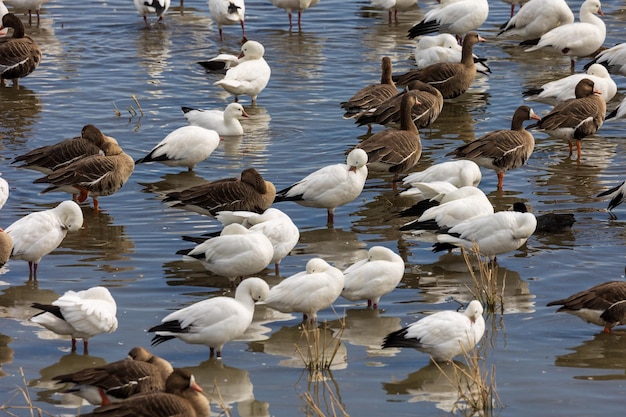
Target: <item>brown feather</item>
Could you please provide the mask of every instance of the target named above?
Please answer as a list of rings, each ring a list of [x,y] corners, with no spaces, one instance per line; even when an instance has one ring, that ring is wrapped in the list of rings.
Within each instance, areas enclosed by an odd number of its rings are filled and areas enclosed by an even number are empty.
[[[35,41],[29,36],[25,34],[24,26],[20,19],[12,13],[7,13],[2,18],[2,27],[13,28],[13,35],[9,37],[0,38],[0,85],[4,85],[6,80],[13,80],[14,85],[18,85],[18,79],[25,77],[33,72],[38,66],[41,61],[42,55],[41,50]]]
[[[381,66],[382,72],[380,84],[372,84],[362,88],[347,101],[340,104],[341,108],[345,110],[344,118],[350,118],[355,117],[364,112],[379,105],[386,100],[399,93],[392,79],[392,65],[389,57],[383,57]]]

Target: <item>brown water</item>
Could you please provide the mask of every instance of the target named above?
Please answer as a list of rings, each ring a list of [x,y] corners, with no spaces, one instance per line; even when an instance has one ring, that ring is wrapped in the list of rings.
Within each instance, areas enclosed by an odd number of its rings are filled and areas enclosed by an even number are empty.
[[[434,1],[400,17],[400,24],[387,25],[386,13],[372,10],[367,2],[323,0],[303,15],[303,33],[289,33],[286,14],[266,1],[247,1],[247,35],[264,44],[273,77],[254,108],[243,102],[252,117],[245,122],[246,135],[239,141],[228,140],[192,174],[159,165],[139,165],[128,183],[114,196],[101,198],[99,214],[84,204],[85,228],[68,235],[60,247],[41,261],[38,283],[28,282],[27,263],[12,260],[5,269],[0,290],[0,403],[24,404],[15,387],[21,386],[21,368],[35,404],[53,415],[78,415],[76,399],[60,395],[50,378],[58,374],[119,359],[134,345],[149,346],[151,336],[143,332],[170,311],[211,296],[228,292],[228,280],[208,275],[199,264],[182,261],[176,251],[190,246],[180,236],[220,230],[215,220],[161,204],[160,193],[236,174],[252,165],[281,189],[321,166],[344,161],[344,152],[356,144],[366,131],[341,118],[339,104],[363,86],[379,79],[380,58],[391,55],[397,73],[412,68],[413,41],[406,40],[406,31]],[[308,382],[293,344],[301,342],[298,316],[277,315],[265,307],[256,309],[258,318],[245,340],[226,344],[223,361],[208,361],[208,349],[171,340],[153,350],[180,367],[191,369],[209,394],[215,394],[215,382],[234,416],[282,416],[307,415],[303,394],[309,391],[326,414],[331,414],[331,391],[350,416],[419,416],[446,415],[457,398],[455,391],[424,354],[410,350],[379,350],[383,335],[432,311],[457,308],[448,298],[469,301],[471,280],[461,256],[432,254],[430,244],[413,240],[397,232],[404,220],[393,216],[411,202],[395,197],[387,178],[371,175],[360,198],[337,210],[335,228],[327,228],[325,210],[304,208],[290,202],[277,205],[291,216],[302,232],[300,243],[282,265],[282,277],[301,271],[309,258],[319,255],[343,269],[376,243],[397,250],[406,261],[406,274],[399,288],[382,299],[378,312],[339,298],[334,309],[320,312],[320,320],[337,330],[345,320],[342,343],[327,386]],[[574,214],[577,220],[571,233],[532,237],[522,249],[499,257],[500,273],[506,277],[504,313],[487,317],[489,333],[482,342],[485,367],[494,366],[502,416],[587,416],[624,414],[626,350],[624,329],[607,335],[601,329],[545,307],[546,303],[604,281],[624,278],[625,250],[624,207],[615,210],[619,220],[611,220],[604,210],[608,203],[593,196],[624,179],[624,120],[605,124],[599,134],[584,140],[582,161],[568,160],[566,144],[537,132],[535,152],[527,165],[506,175],[503,192],[497,193],[495,173],[484,170],[481,185],[499,211],[519,199],[527,202],[537,214],[553,210]],[[1,173],[11,186],[11,197],[1,212],[4,227],[29,212],[49,208],[68,196],[60,194],[37,195],[43,188],[32,183],[40,174],[16,169],[10,163],[14,157],[36,147],[78,135],[83,125],[91,122],[113,137],[135,158],[142,156],[169,132],[186,124],[179,107],[222,108],[231,100],[195,62],[223,52],[237,52],[241,29],[226,26],[224,42],[220,44],[205,1],[187,0],[184,15],[174,6],[163,23],[146,31],[130,0],[51,3],[43,6],[41,27],[27,29],[45,51],[42,65],[16,89],[0,88]],[[479,31],[488,41],[475,47],[478,54],[489,59],[492,75],[478,79],[469,93],[445,104],[443,113],[430,130],[422,131],[423,155],[418,170],[444,160],[446,151],[490,131],[507,127],[524,89],[569,74],[569,61],[541,52],[526,54],[511,41],[495,38],[499,24],[507,20],[509,5],[493,0],[489,19]],[[108,286],[118,303],[119,330],[93,338],[89,356],[69,353],[69,343],[27,322],[33,301],[49,302],[70,289],[78,290],[97,285]],[[604,2],[609,46],[625,40],[623,2]],[[546,114],[550,106],[532,103],[537,114]],[[263,276],[272,285],[279,281],[269,269]],[[577,15],[580,1],[570,3]],[[619,103],[620,93],[608,107]]]

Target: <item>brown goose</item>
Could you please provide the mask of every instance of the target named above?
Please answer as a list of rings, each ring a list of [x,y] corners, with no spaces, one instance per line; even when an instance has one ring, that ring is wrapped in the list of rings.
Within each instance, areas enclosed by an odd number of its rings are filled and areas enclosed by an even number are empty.
[[[441,93],[444,99],[455,98],[466,92],[474,80],[476,75],[476,68],[473,56],[473,48],[476,43],[486,41],[475,32],[470,32],[465,37],[463,41],[461,62],[457,63],[444,62],[433,64],[423,68],[410,71],[404,74],[392,77],[393,81],[398,85],[404,86],[408,85],[411,81],[419,80],[429,84],[438,89]]]
[[[524,128],[523,122],[530,119],[541,120],[529,106],[519,106],[513,116],[510,130],[499,130],[491,132],[446,154],[446,156],[472,160],[479,165],[496,171],[498,179],[498,190],[502,189],[504,175],[507,170],[514,169],[524,165],[533,152],[535,143],[533,135]]]
[[[227,210],[241,210],[262,213],[273,204],[276,193],[275,186],[271,182],[264,180],[260,173],[253,168],[249,168],[242,171],[240,178],[228,178],[192,187],[182,191],[168,193],[164,201],[175,207],[180,207],[206,215],[215,216],[217,212]]]
[[[5,80],[12,80],[14,86],[18,86],[18,80],[32,73],[37,67],[41,60],[42,54],[41,50],[35,41],[29,36],[25,34],[24,26],[20,19],[12,13],[7,13],[2,18],[2,23],[0,29],[9,28],[13,28],[13,35],[10,37],[0,37],[0,85],[5,86]]]
[[[94,155],[83,158],[34,181],[34,183],[48,183],[52,184],[41,192],[41,194],[52,191],[62,191],[79,194],[78,201],[83,203],[90,195],[93,199],[95,211],[99,209],[97,197],[114,194],[126,183],[133,171],[135,166],[133,158],[126,154],[114,138],[108,137],[102,147],[104,155]]]
[[[90,413],[80,415],[84,417],[163,417],[183,416],[188,417],[210,416],[209,401],[202,393],[202,388],[196,383],[193,375],[185,370],[176,368],[167,379],[164,392],[155,392],[132,396],[125,400],[96,408]]]
[[[414,95],[404,95],[402,99],[400,113],[400,129],[386,129],[371,136],[355,147],[364,150],[368,155],[368,168],[374,171],[384,171],[394,173],[394,185],[399,174],[407,172],[415,166],[419,160],[422,152],[422,147],[418,129],[413,121],[411,112],[413,107],[419,103]]]
[[[382,72],[380,84],[372,84],[362,88],[346,102],[342,102],[340,105],[346,112],[343,117],[346,118],[352,118],[356,117],[363,112],[376,107],[386,100],[399,93],[392,79],[392,64],[389,56],[382,58]]]
[[[546,306],[558,305],[562,306],[556,311],[569,313],[577,316],[587,322],[603,327],[603,332],[610,333],[612,328],[621,324],[626,324],[626,282],[622,281],[608,281],[572,295],[567,298],[550,302]]]
[[[568,157],[571,157],[573,152],[573,140],[576,140],[577,152],[577,158],[580,159],[581,155],[581,142],[584,137],[594,134],[603,124],[606,112],[606,103],[601,96],[601,92],[594,88],[594,83],[592,80],[585,78],[576,85],[575,92],[576,98],[568,100],[557,105],[535,125],[539,128],[554,137],[567,140],[569,147],[569,153]]]
[[[355,122],[360,126],[367,124],[368,125],[375,123],[383,125],[395,124],[400,122],[400,109],[403,95],[412,95],[416,97],[417,101],[411,110],[412,118],[415,124],[418,129],[430,126],[437,118],[441,112],[443,107],[443,97],[440,91],[430,85],[418,80],[409,83],[408,90],[388,99],[375,108],[358,116]]]
[[[166,380],[173,370],[171,364],[162,358],[155,356],[144,347],[134,347],[129,353],[127,358],[101,366],[85,369],[69,374],[54,376],[52,380],[62,383],[70,383],[74,385],[64,392],[78,395],[94,405],[103,405],[120,401],[133,395],[150,392],[156,390],[164,390]]]
[[[80,136],[64,140],[55,144],[37,148],[15,158],[12,163],[23,162],[18,168],[23,168],[36,170],[45,174],[49,174],[53,171],[61,168],[87,156],[103,154],[101,147],[107,141],[106,137],[98,128],[90,124],[83,127]]]

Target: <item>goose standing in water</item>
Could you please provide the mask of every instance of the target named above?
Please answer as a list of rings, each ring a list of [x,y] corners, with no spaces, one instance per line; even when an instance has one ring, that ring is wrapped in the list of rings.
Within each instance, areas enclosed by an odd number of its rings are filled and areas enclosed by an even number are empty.
[[[529,106],[519,106],[513,116],[510,130],[499,130],[491,132],[467,144],[461,146],[450,152],[446,156],[452,155],[456,158],[471,159],[479,165],[496,171],[498,179],[497,189],[501,190],[503,186],[503,181],[506,171],[520,167],[529,159],[534,149],[535,141],[533,135],[524,128],[523,122],[530,119],[541,120]]]
[[[289,31],[291,32],[293,27],[292,22],[292,11],[297,11],[298,17],[297,16],[298,31],[301,32],[302,30],[301,20],[302,14],[305,10],[318,4],[320,0],[271,0],[273,5],[279,8],[285,9],[288,15],[289,23]]]
[[[245,4],[244,0],[209,0],[208,4],[211,17],[214,20],[218,27],[220,41],[223,41],[223,26],[226,25],[240,24],[242,31],[242,39],[245,39]]]
[[[10,36],[0,37],[0,86],[5,86],[5,80],[12,80],[13,86],[17,87],[19,84],[19,78],[25,77],[34,72],[41,62],[42,52],[40,48],[37,44],[30,36],[26,35],[24,26],[20,19],[12,13],[7,13],[2,18],[1,30],[5,28],[12,28],[14,33]]]
[[[182,107],[184,116],[190,125],[203,127],[215,131],[221,136],[239,136],[243,135],[244,131],[239,119],[250,117],[241,104],[237,103],[231,103],[226,106],[225,111],[219,110],[209,110],[195,109],[188,107]]]
[[[163,20],[163,18],[170,6],[170,0],[134,0],[134,4],[137,10],[142,17],[145,23],[146,27],[150,26],[147,19],[147,14],[156,14],[159,22]]]

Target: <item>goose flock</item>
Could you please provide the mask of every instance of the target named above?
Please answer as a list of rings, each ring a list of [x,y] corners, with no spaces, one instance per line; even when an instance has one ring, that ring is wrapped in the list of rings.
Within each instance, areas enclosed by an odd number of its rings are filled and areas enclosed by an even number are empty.
[[[578,61],[588,60],[584,73],[569,74],[558,80],[539,83],[515,99],[520,103],[510,118],[493,123],[502,126],[469,142],[443,151],[444,158],[423,167],[423,156],[432,152],[428,131],[449,104],[469,93],[479,77],[494,74],[481,53],[491,38],[482,31],[489,12],[488,0],[451,0],[432,5],[405,35],[416,43],[407,60],[418,68],[395,74],[393,69],[407,67],[391,52],[376,62],[381,71],[370,78],[381,81],[365,85],[343,84],[344,101],[334,103],[338,119],[369,128],[357,143],[327,159],[335,163],[317,163],[314,150],[306,156],[315,162],[315,169],[295,169],[301,179],[280,178],[259,164],[202,183],[155,193],[163,211],[175,216],[200,215],[201,221],[221,228],[216,232],[182,237],[196,246],[172,252],[172,257],[206,270],[206,275],[222,277],[229,283],[224,295],[212,296],[172,311],[155,307],[155,322],[144,324],[154,349],[167,349],[176,343],[205,346],[210,357],[229,358],[229,345],[242,338],[254,321],[255,312],[273,310],[301,320],[304,329],[319,325],[320,312],[357,305],[380,313],[381,299],[404,284],[406,253],[385,244],[368,244],[358,260],[346,257],[347,266],[322,253],[309,256],[296,272],[281,276],[281,263],[304,246],[303,232],[315,225],[315,214],[325,213],[324,228],[332,232],[344,215],[340,208],[358,202],[376,177],[394,194],[411,202],[403,207],[390,207],[390,225],[403,218],[397,232],[418,246],[426,242],[431,252],[475,252],[494,266],[522,248],[534,233],[568,234],[575,220],[571,213],[534,214],[520,201],[507,210],[496,210],[491,194],[480,188],[484,169],[496,171],[496,193],[505,193],[504,180],[525,169],[535,150],[537,132],[567,142],[572,165],[584,160],[582,141],[600,132],[606,120],[626,118],[626,103],[616,107],[611,102],[618,94],[618,85],[611,76],[625,75],[626,61],[623,44],[602,50],[607,35],[599,0],[584,0],[577,21],[564,0],[511,1],[511,17],[494,37],[516,40],[523,51],[567,56],[573,73]],[[83,126],[78,135],[39,147],[25,147],[5,168],[40,172],[31,189],[19,193],[64,193],[72,195],[53,207],[32,211],[0,230],[0,267],[19,265],[16,261],[27,260],[29,281],[47,282],[37,267],[45,256],[58,249],[67,235],[91,227],[89,198],[93,199],[93,216],[106,215],[99,198],[117,195],[138,170],[171,171],[192,175],[223,156],[218,148],[230,138],[245,137],[276,71],[270,66],[281,52],[262,44],[245,20],[255,10],[241,0],[209,0],[208,12],[217,29],[219,43],[229,39],[228,25],[241,26],[240,55],[220,54],[205,61],[186,63],[224,76],[210,84],[214,93],[223,88],[228,103],[212,109],[177,105],[176,114],[187,126],[166,129],[150,143],[134,144],[119,135],[117,140],[90,123]],[[209,416],[209,405],[194,376],[137,345],[125,359],[53,377],[59,386],[99,407],[84,416],[165,415]],[[449,309],[428,314],[379,338],[379,349],[411,348],[427,354],[433,361],[448,363],[478,346],[485,333],[487,307],[472,296],[459,310]],[[92,338],[116,331],[123,324],[115,298],[124,289],[105,283],[88,289],[75,282],[75,287],[49,303],[33,302],[31,322],[70,340],[72,353],[82,338],[84,355]],[[11,6],[2,18],[2,26],[10,30],[0,40],[0,73],[3,89],[19,88],[38,75],[39,63],[45,60],[45,43],[38,44],[26,34],[28,28]],[[607,281],[549,303],[609,332],[626,322],[626,290],[620,281]],[[169,0],[133,1],[147,33],[165,25],[174,8]],[[273,6],[287,11],[290,35],[296,28],[291,15],[297,12],[297,32],[319,29],[302,25],[302,14],[319,1],[272,0]],[[415,1],[372,0],[371,7],[386,15],[388,25],[397,24],[404,12],[420,8]],[[607,210],[615,221],[626,193],[624,180],[593,196],[608,201]],[[296,203],[309,216],[310,224],[298,224],[287,214]],[[13,203],[9,195],[12,186],[0,176],[0,206]],[[45,1],[19,4],[6,0],[7,5],[37,12]],[[552,110],[536,113],[528,103],[550,103]],[[518,200],[528,200],[522,189]]]

